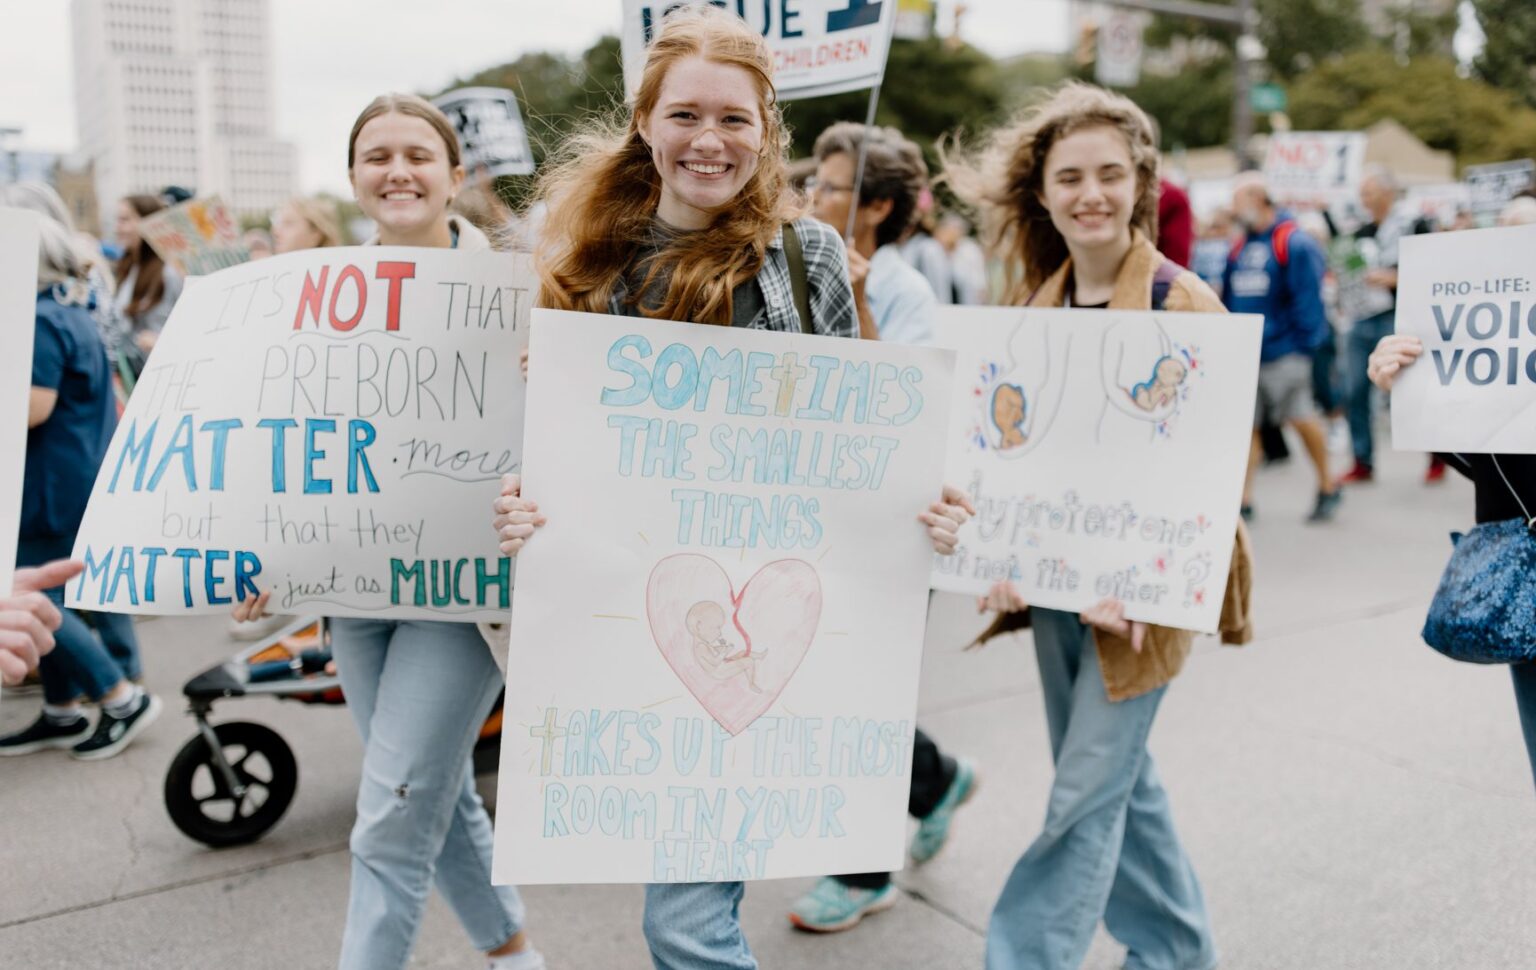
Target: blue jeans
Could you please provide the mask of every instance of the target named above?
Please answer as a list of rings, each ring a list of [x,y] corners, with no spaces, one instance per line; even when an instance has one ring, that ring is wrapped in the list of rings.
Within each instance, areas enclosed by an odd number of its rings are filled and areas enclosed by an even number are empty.
[[[1364,466],[1372,466],[1374,453],[1372,423],[1373,386],[1368,378],[1368,360],[1380,339],[1394,332],[1395,310],[1354,322],[1348,337],[1347,417],[1355,460]]]
[[[99,700],[128,676],[94,632],[75,611],[64,608],[64,587],[57,587],[45,593],[60,610],[64,620],[55,635],[55,649],[41,659],[39,669],[46,704],[66,705],[83,693],[92,700]],[[71,555],[73,537],[22,538],[18,543],[17,567],[35,566]]]
[[[987,970],[1076,970],[1084,960],[1101,917],[1115,938],[1128,947],[1126,970],[1206,970],[1217,962],[1201,888],[1174,830],[1168,801],[1145,745],[1165,687],[1119,703],[1108,701],[1092,632],[1072,613],[1032,608],[1032,623],[1056,773],[1043,832],[1015,865],[998,900],[988,928],[986,962]]]
[[[1536,777],[1536,662],[1529,662],[1510,666],[1515,692],[1518,712],[1533,773]]]
[[[740,924],[739,907],[744,894],[744,884],[739,882],[649,884],[646,888],[643,928],[656,970],[757,970],[758,964],[751,954]]]
[[[341,970],[389,970],[406,966],[433,880],[476,946],[484,952],[500,947],[522,928],[525,909],[515,888],[491,886],[492,827],[474,785],[470,753],[504,681],[475,625],[459,623],[337,619],[330,621],[332,647],[346,699],[364,742],[362,774],[357,800],[357,818],[351,834],[351,889],[340,960]]]

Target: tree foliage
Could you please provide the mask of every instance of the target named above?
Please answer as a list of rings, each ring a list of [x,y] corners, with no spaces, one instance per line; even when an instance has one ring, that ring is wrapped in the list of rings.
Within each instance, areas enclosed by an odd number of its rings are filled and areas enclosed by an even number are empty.
[[[1472,0],[1472,5],[1485,37],[1484,48],[1473,64],[1477,76],[1488,83],[1516,93],[1530,106],[1536,107],[1536,4],[1529,0]]]
[[[1462,165],[1536,156],[1536,110],[1523,103],[1517,95],[1459,75],[1454,60],[1431,55],[1401,63],[1385,50],[1360,50],[1324,65],[1300,79],[1291,87],[1291,116],[1298,129],[1345,130],[1365,128],[1384,118],[1395,118],[1429,146],[1453,152]]]

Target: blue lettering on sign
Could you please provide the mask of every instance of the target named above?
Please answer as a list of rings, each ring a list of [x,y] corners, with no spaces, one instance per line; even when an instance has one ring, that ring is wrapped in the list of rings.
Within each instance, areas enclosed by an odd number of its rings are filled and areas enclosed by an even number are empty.
[[[849,5],[845,10],[828,12],[826,31],[832,33],[872,26],[879,22],[883,0],[849,0]]]

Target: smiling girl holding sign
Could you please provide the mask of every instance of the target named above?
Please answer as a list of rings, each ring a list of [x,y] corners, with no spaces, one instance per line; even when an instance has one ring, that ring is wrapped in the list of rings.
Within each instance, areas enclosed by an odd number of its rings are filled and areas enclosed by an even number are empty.
[[[1204,970],[1215,965],[1216,953],[1199,884],[1174,831],[1168,802],[1147,750],[1147,740],[1161,696],[1190,653],[1191,632],[1126,621],[1123,602],[1110,597],[1081,614],[1029,607],[1010,581],[998,583],[980,604],[1004,614],[982,637],[1032,625],[1057,773],[1043,832],[1015,866],[997,902],[987,934],[987,965],[990,970],[1072,970],[1082,964],[1100,918],[1129,951],[1125,966],[1137,970]],[[982,211],[995,249],[1014,273],[1013,302],[1030,306],[1221,312],[1223,305],[1203,281],[1156,252],[1158,157],[1149,120],[1130,100],[1087,85],[1071,85],[993,136],[986,151],[949,169],[958,192]],[[1246,541],[1241,524],[1220,625],[1228,643],[1251,637],[1246,618]]]
[[[474,784],[470,752],[504,682],[498,662],[473,623],[333,618],[330,622],[332,647],[346,700],[364,741],[363,769],[350,843],[353,857],[350,897],[340,963],[343,970],[382,970],[405,967],[434,880],[476,946],[487,952],[492,970],[542,970],[545,962],[523,933],[524,907],[515,888],[491,885],[492,828]],[[483,233],[447,210],[464,179],[456,136],[443,114],[419,96],[385,95],[374,100],[355,121],[349,144],[349,174],[359,206],[379,227],[371,244],[485,251],[491,247]],[[266,592],[236,608],[236,619],[257,619],[270,594]]]
[[[834,231],[799,215],[802,205],[787,187],[784,131],[771,81],[772,61],[762,37],[734,16],[708,8],[682,10],[670,17],[650,49],[625,130],[582,134],[570,144],[570,160],[547,175],[542,194],[550,206],[537,258],[543,284],[541,303],[546,307],[855,338],[858,328],[843,245]],[[742,933],[737,911],[744,890],[741,882],[651,885],[647,888],[644,927],[654,962],[660,970],[751,970],[757,966]],[[509,475],[494,510],[503,553],[514,556],[544,521],[535,503],[520,496],[519,478]],[[947,488],[944,497],[920,515],[941,554],[954,549],[956,531],[970,511],[968,500]]]

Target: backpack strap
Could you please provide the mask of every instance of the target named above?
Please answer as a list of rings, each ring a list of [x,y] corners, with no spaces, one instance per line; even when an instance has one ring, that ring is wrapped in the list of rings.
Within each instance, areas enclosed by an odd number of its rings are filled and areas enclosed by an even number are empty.
[[[794,304],[799,318],[802,334],[814,334],[809,301],[807,273],[800,239],[793,223],[786,223],[783,228],[783,243],[789,272]]]
[[[1277,260],[1278,265],[1283,268],[1287,266],[1289,261],[1289,240],[1298,227],[1294,221],[1288,219],[1282,221],[1275,227],[1271,241],[1271,245]]]
[[[1162,311],[1165,307],[1167,297],[1173,283],[1184,270],[1172,260],[1164,258],[1155,271],[1151,287],[1151,309],[1155,311]]]

